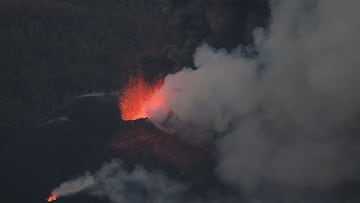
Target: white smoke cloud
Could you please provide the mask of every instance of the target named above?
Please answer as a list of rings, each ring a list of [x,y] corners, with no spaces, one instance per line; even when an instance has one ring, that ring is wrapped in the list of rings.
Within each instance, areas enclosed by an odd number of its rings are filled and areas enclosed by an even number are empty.
[[[67,181],[63,183],[58,187],[52,190],[51,194],[56,196],[58,197],[67,196],[73,195],[82,191],[94,185],[95,183],[93,176],[91,176],[89,172],[85,172],[87,173],[85,175],[72,180]]]
[[[360,1],[354,0],[339,1],[335,0],[273,0],[272,5],[272,19],[268,29],[255,31],[256,42],[253,51],[259,54],[254,58],[248,58],[249,48],[239,46],[234,51],[216,50],[206,45],[198,48],[194,56],[196,70],[187,68],[175,74],[166,76],[163,88],[156,96],[167,99],[163,108],[148,113],[155,124],[163,128],[190,129],[189,134],[196,140],[212,139],[215,134],[219,153],[218,165],[216,171],[221,180],[242,190],[256,190],[262,184],[280,185],[283,189],[277,196],[286,195],[289,190],[303,188],[325,189],[351,181],[358,181],[360,173],[360,136],[360,90],[360,57],[359,44],[357,39],[360,35],[359,16]],[[83,189],[93,195],[107,197],[113,202],[185,202],[181,199],[186,196],[187,187],[168,178],[160,173],[147,171],[140,166],[131,172],[122,169],[121,163],[115,161],[106,165],[92,176],[96,183]],[[247,198],[252,202],[263,202],[261,196]],[[306,202],[302,196],[293,202]],[[224,202],[226,199],[215,199],[214,202]],[[272,199],[272,202],[283,202],[279,197],[279,201]]]
[[[103,196],[108,198],[112,203],[120,203],[155,202],[159,203],[172,202],[176,202],[188,188],[186,186],[170,179],[158,171],[151,172],[140,166],[136,166],[135,169],[129,172],[123,169],[121,162],[115,160],[109,164],[105,164],[101,170],[97,172],[95,176],[98,183],[96,187],[91,188],[90,194],[97,196]]]
[[[356,0],[337,1],[333,0],[301,1],[295,0],[272,0],[272,21],[268,30],[256,32],[256,51],[260,54],[255,58],[247,57],[246,48],[240,47],[230,52],[223,50],[216,50],[206,45],[199,47],[193,57],[196,70],[186,69],[165,78],[165,84],[157,96],[167,99],[164,109],[149,112],[152,121],[159,126],[169,121],[169,112],[176,116],[176,121],[167,127],[181,123],[181,127],[191,126],[203,133],[193,133],[193,137],[202,139],[217,134],[222,134],[217,140],[219,155],[217,171],[222,180],[242,188],[252,189],[265,182],[294,187],[317,188],[327,188],[358,179],[360,169],[359,146],[360,120],[360,55],[358,39],[360,32],[358,9],[360,2]]]
[[[59,197],[73,195],[82,192],[86,192],[93,196],[104,197],[110,200],[110,202],[117,203],[134,203],[153,202],[157,203],[178,202],[183,202],[181,198],[187,196],[183,194],[187,192],[188,187],[183,184],[179,183],[168,178],[165,175],[158,171],[149,171],[138,165],[132,170],[125,170],[121,161],[119,160],[113,160],[113,162],[105,163],[101,169],[92,175],[87,171],[85,175],[72,180],[66,181],[52,191],[52,194]]]
[[[231,122],[254,109],[259,98],[257,93],[259,86],[257,79],[256,65],[253,61],[241,56],[240,50],[236,50],[232,55],[223,50],[215,50],[205,44],[197,49],[194,60],[197,70],[189,69],[185,69],[173,75],[168,75],[165,79],[165,84],[161,90],[154,96],[166,98],[167,102],[166,104],[167,108],[160,109],[148,112],[152,121],[156,124],[161,123],[168,118],[169,109],[175,114],[177,118],[174,122],[175,126],[184,121],[190,124],[196,128],[198,136],[207,136],[212,133],[221,133],[228,129]],[[235,104],[228,105],[233,102]]]

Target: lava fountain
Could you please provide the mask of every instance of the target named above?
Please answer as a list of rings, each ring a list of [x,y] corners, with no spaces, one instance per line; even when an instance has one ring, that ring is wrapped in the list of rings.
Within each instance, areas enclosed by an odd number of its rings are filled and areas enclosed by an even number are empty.
[[[142,118],[149,118],[149,112],[154,111],[159,108],[163,108],[165,102],[163,98],[155,95],[161,88],[163,84],[163,80],[161,79],[153,83],[146,82],[141,74],[133,76],[130,76],[129,83],[125,87],[120,97],[119,102],[119,106],[121,110],[121,114],[122,119],[126,121],[130,120],[134,120]]]

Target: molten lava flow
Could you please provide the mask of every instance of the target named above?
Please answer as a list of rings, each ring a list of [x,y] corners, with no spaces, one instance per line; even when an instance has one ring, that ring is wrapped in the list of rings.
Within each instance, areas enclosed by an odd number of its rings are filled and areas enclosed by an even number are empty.
[[[156,84],[150,84],[145,81],[141,75],[139,76],[131,76],[128,84],[125,88],[121,96],[120,101],[120,106],[122,114],[122,120],[134,120],[142,118],[148,118],[148,114],[149,110],[153,111],[162,106],[163,102],[159,97],[154,97],[154,94],[159,91],[162,85],[162,79],[154,83]]]
[[[52,202],[56,200],[57,199],[57,195],[53,194],[52,195],[48,197],[47,201],[50,202]]]

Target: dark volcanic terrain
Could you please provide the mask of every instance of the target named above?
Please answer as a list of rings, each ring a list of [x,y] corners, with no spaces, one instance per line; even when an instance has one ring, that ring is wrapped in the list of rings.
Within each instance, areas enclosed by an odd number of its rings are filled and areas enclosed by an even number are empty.
[[[89,171],[97,182],[90,186],[111,190],[96,195],[89,188],[73,195],[58,197],[57,203],[94,203],[143,202],[166,203],[190,202],[231,203],[236,202],[317,203],[360,202],[359,115],[359,50],[355,42],[360,32],[357,22],[359,0],[340,1],[333,0],[303,1],[273,0],[270,11],[269,0],[0,0],[0,203],[43,203],[53,190],[66,181],[75,180]],[[162,117],[156,125],[164,124],[186,133],[189,127],[195,141],[190,143],[187,137],[160,131],[147,117],[157,120],[156,116]],[[146,94],[127,87],[133,76],[139,76]],[[117,161],[121,162],[109,177],[101,179],[98,172]],[[131,111],[140,105],[167,111],[151,116],[147,112]],[[120,106],[125,113],[127,108],[141,119],[123,121]],[[163,86],[154,103],[142,101],[153,94],[159,84]],[[126,95],[130,89],[130,99],[119,100],[119,95]],[[122,106],[123,101],[130,101],[130,105]],[[177,72],[164,80],[165,76]],[[162,103],[163,96],[168,103]]]
[[[192,55],[196,47],[205,42],[215,47],[234,48],[240,43],[249,44],[252,40],[252,32],[254,28],[266,25],[269,14],[269,9],[265,0],[250,0],[246,1],[198,0],[189,1],[177,0],[101,0],[0,0],[0,181],[0,202],[44,202],[52,189],[62,182],[82,174],[87,170],[94,173],[103,163],[114,158],[122,158],[129,168],[138,163],[150,170],[156,169],[164,171],[172,178],[191,184],[194,191],[201,194],[203,188],[216,190],[223,187],[213,175],[216,153],[214,146],[203,144],[199,146],[192,145],[176,137],[159,131],[148,120],[122,122],[118,105],[117,92],[122,90],[132,72],[142,71],[146,80],[151,81],[166,74],[175,72],[185,66],[192,65]],[[91,197],[80,193],[76,196],[60,198],[57,202],[107,202],[107,200]],[[95,92],[106,93],[90,95]]]
[[[0,177],[2,181],[0,185],[3,192],[0,199],[4,202],[41,202],[47,197],[52,189],[65,180],[81,175],[86,171],[94,172],[100,168],[102,164],[114,158],[120,158],[124,160],[129,170],[136,164],[141,164],[149,170],[165,170],[169,177],[191,184],[194,191],[200,192],[205,189],[214,189],[222,187],[213,174],[216,153],[214,147],[208,144],[194,145],[188,143],[174,135],[163,133],[145,119],[124,122],[120,118],[120,113],[117,106],[117,95],[111,95],[92,95],[75,98],[56,111],[35,128],[24,131],[24,136],[20,136],[13,139],[1,148],[0,158],[2,166]],[[81,195],[79,196],[60,198],[57,202],[76,202],[80,201],[101,202],[97,199],[89,200]]]

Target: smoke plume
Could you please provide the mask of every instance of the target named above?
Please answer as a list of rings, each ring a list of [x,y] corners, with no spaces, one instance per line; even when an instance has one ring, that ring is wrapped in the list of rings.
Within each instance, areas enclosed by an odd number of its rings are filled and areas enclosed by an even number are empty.
[[[211,139],[215,136],[219,152],[219,163],[216,170],[222,180],[243,189],[253,189],[264,183],[275,184],[297,188],[329,188],[359,179],[360,161],[359,155],[360,111],[360,67],[360,54],[357,39],[360,34],[358,23],[359,16],[357,10],[360,6],[360,2],[355,0],[338,1],[334,0],[300,1],[294,0],[276,0],[271,3],[272,13],[271,24],[267,30],[258,29],[254,32],[255,44],[251,47],[240,46],[232,51],[216,50],[206,45],[197,48],[194,58],[195,69],[185,68],[180,72],[166,76],[163,88],[155,95],[167,99],[164,108],[148,112],[152,121],[159,126],[185,131],[183,128],[191,127],[196,133],[189,134],[195,139]]]
[[[59,197],[73,195],[86,189],[94,185],[95,183],[93,176],[91,176],[89,172],[85,172],[87,173],[85,175],[72,180],[67,181],[63,183],[58,187],[52,190],[51,195],[54,199],[49,198],[49,201],[54,200]]]
[[[123,203],[130,202],[128,203],[153,202],[161,203],[170,202],[182,202],[181,198],[187,196],[185,194],[188,188],[184,184],[178,183],[166,177],[165,175],[158,171],[149,171],[139,165],[132,170],[126,170],[121,160],[114,160],[108,163],[105,163],[101,169],[92,175],[88,172],[83,176],[63,183],[52,191],[52,195],[56,195],[58,197],[72,195],[81,192],[85,192],[93,196],[104,197],[110,200],[110,202],[117,203]]]
[[[281,193],[273,192],[278,198],[271,202],[283,202],[280,196],[288,196],[288,191],[327,190],[351,182],[359,182],[360,160],[360,136],[360,92],[358,88],[360,84],[360,54],[358,40],[360,33],[358,8],[360,8],[360,1],[354,0],[339,1],[335,0],[273,0],[271,4],[271,23],[267,29],[257,29],[254,33],[255,43],[251,46],[238,46],[235,50],[215,49],[205,44],[199,47],[194,55],[194,68],[185,68],[180,72],[167,76],[161,89],[154,95],[162,100],[161,108],[148,110],[146,113],[155,124],[166,130],[176,130],[191,140],[215,141],[218,148],[218,164],[215,170],[222,181],[242,191],[259,191],[266,186],[276,186],[282,188]],[[106,165],[93,176],[95,184],[86,189],[91,195],[106,196],[113,202],[180,202],[186,193],[186,186],[171,180],[161,173],[150,172],[139,166],[132,172],[123,170],[120,163],[114,162]],[[290,202],[306,202],[302,196]],[[249,197],[254,203],[262,196]]]

